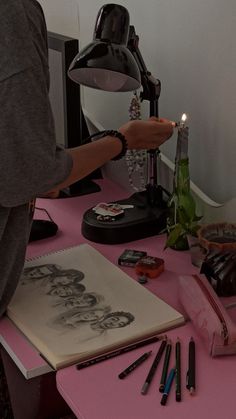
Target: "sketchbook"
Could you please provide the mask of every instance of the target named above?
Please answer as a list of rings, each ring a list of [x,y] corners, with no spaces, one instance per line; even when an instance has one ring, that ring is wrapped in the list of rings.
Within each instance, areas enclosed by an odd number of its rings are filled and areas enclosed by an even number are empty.
[[[87,243],[36,258],[26,262],[19,284],[7,311],[8,316],[55,370],[87,360],[158,334],[184,323],[184,316],[178,312],[125,273]]]

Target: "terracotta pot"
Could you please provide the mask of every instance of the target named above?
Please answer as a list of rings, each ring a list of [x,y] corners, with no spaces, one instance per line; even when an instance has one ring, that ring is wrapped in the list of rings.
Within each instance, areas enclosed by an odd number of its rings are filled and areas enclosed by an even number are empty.
[[[200,243],[204,248],[208,250],[215,249],[219,251],[230,250],[236,250],[236,224],[223,222],[221,223],[209,224],[201,227],[198,232],[198,236]]]

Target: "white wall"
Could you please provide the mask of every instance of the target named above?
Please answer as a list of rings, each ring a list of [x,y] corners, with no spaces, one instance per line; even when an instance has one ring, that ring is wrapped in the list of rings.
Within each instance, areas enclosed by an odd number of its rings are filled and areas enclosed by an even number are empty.
[[[79,16],[79,8],[77,0],[38,0],[42,7],[45,15],[47,26],[49,31],[60,33],[66,36],[70,36],[72,37],[79,38],[80,31]]]
[[[235,0],[169,0],[127,0],[118,2],[129,9],[131,23],[140,37],[140,49],[147,66],[154,76],[159,78],[163,84],[160,100],[160,115],[177,120],[184,111],[189,114],[190,138],[189,146],[191,178],[204,192],[217,201],[225,201],[236,196],[235,168],[236,154],[236,128],[235,124],[236,102],[236,54],[235,50],[236,28],[236,4]],[[73,36],[79,31],[80,46],[84,46],[91,41],[95,21],[98,10],[106,2],[99,0],[40,0],[45,12],[49,29]],[[128,119],[128,108],[131,94],[112,94],[84,88],[84,104],[87,111],[105,127],[117,127]],[[173,160],[176,143],[176,135],[160,149]],[[79,13],[79,26],[76,18],[77,6]]]

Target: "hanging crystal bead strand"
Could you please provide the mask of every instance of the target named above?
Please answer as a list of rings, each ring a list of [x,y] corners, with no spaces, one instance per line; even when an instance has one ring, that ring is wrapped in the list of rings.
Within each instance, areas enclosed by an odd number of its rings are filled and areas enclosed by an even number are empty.
[[[126,162],[128,170],[129,183],[134,190],[138,192],[139,191],[144,190],[146,186],[145,171],[146,166],[147,154],[146,150],[128,150],[126,154]],[[129,112],[129,116],[130,120],[141,120],[141,104],[140,99],[136,91],[130,103]],[[134,178],[135,174],[139,174],[139,185],[137,185]]]

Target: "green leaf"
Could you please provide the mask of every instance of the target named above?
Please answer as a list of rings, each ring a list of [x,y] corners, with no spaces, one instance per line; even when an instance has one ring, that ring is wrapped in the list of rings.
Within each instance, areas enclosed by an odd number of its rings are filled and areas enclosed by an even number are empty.
[[[199,225],[194,225],[196,226],[191,226],[191,228],[189,228],[189,232],[192,236],[197,237],[197,231],[198,231],[200,227]]]
[[[182,235],[183,231],[181,224],[176,224],[172,231],[169,234],[167,238],[166,245],[165,243],[165,248],[174,246],[179,237]]]

